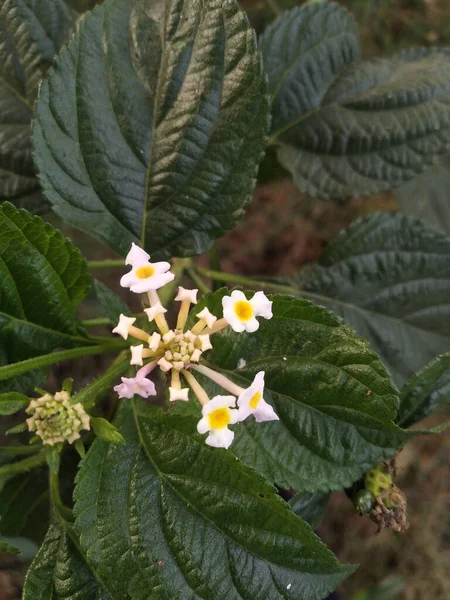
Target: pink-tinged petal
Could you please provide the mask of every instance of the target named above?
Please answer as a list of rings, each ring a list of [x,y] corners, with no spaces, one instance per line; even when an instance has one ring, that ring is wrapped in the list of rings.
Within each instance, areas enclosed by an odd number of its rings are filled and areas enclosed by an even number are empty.
[[[139,266],[144,263],[148,262],[150,259],[150,255],[133,242],[131,248],[125,260],[125,265],[131,265],[135,268]]]
[[[156,290],[162,287],[173,280],[175,277],[175,275],[169,272],[161,274],[157,274],[153,276],[146,279],[140,280],[134,284],[130,287],[131,291],[135,293],[142,293],[147,292],[151,290]]]
[[[157,274],[161,274],[165,273],[170,270],[171,266],[169,262],[161,261],[160,262],[152,263],[153,268],[155,269],[155,273]]]
[[[205,443],[213,447],[218,448],[223,448],[227,449],[233,441],[234,437],[234,432],[224,427],[223,429],[211,431],[205,441]]]
[[[276,414],[272,406],[263,400],[260,400],[257,409],[253,413],[256,421],[259,422],[271,421],[275,420],[279,420],[279,418]]]

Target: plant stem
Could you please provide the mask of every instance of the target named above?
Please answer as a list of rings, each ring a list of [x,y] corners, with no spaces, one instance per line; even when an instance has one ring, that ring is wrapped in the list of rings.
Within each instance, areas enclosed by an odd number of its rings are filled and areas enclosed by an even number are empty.
[[[8,379],[29,371],[52,365],[59,362],[91,355],[103,354],[116,351],[123,349],[125,345],[122,340],[112,340],[107,344],[86,346],[72,349],[55,352],[8,365],[0,367],[0,380]]]
[[[256,280],[249,277],[208,269],[200,267],[196,267],[196,272],[205,277],[215,280],[232,283],[239,283],[253,287],[257,287],[269,289],[282,293],[299,295],[300,291],[296,287],[281,284],[273,283],[269,281]]]
[[[205,294],[205,293],[209,293],[211,291],[207,285],[196,272],[196,268],[192,265],[189,265],[186,270],[189,276],[201,292]]]
[[[61,517],[65,520],[69,522],[73,522],[73,515],[72,511],[63,504],[60,493],[59,486],[59,480],[58,473],[56,473],[49,468],[49,483],[50,495],[52,502],[54,506],[58,511]]]
[[[88,319],[81,321],[81,325],[87,328],[107,325],[111,325],[111,320],[108,318],[99,317],[97,318]]]
[[[9,464],[0,467],[0,482],[3,478],[7,479],[21,473],[26,473],[33,469],[42,465],[46,462],[46,455],[45,451],[41,451],[40,453],[30,457],[24,459],[20,461]]]
[[[41,450],[40,445],[18,445],[16,446],[12,445],[10,446],[4,446],[0,447],[0,455],[16,456],[25,455],[35,454]]]
[[[111,385],[124,373],[125,373],[129,366],[129,358],[126,356],[127,352],[122,352],[112,363],[106,372],[97,378],[90,384],[72,396],[71,400],[71,404],[75,404],[79,402],[85,405],[93,406],[102,396],[105,393],[111,389]]]
[[[109,260],[92,261],[88,261],[88,266],[90,270],[96,269],[119,268],[126,268],[125,263],[123,259],[107,259]]]

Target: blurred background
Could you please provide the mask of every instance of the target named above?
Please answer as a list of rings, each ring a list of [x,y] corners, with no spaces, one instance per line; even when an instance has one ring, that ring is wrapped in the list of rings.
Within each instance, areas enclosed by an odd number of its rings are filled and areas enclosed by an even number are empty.
[[[358,515],[344,493],[333,493],[318,532],[342,562],[361,564],[359,570],[339,590],[340,600],[450,600],[450,432],[439,436],[419,438],[409,444],[398,458],[399,476],[397,482],[408,498],[409,531],[402,535],[389,530],[376,535],[376,524]],[[417,215],[426,196],[425,187],[418,184],[397,192],[341,203],[311,199],[300,193],[280,167],[275,167],[273,156],[264,158],[264,177],[260,176],[252,204],[238,228],[217,243],[217,251],[223,270],[256,276],[289,276],[318,258],[325,246],[343,228],[360,215],[378,210],[397,211],[405,195],[417,205]],[[408,47],[450,46],[450,0],[340,0],[354,15],[360,28],[364,56],[388,56]],[[23,553],[25,563],[14,557],[0,556],[0,600],[16,600],[20,599],[26,560],[31,559],[36,548],[24,540]],[[258,34],[284,10],[303,3],[295,0],[241,0]],[[67,227],[51,217],[52,222],[58,226],[82,248],[90,259],[105,258],[104,248],[78,232]],[[76,362],[76,386],[83,386],[106,367],[102,356]],[[450,211],[450,169],[440,171],[437,197]],[[98,277],[120,295],[117,272],[104,272]],[[81,317],[88,318],[99,315],[96,301],[93,296]],[[54,382],[74,372],[63,364],[53,370]],[[432,425],[450,418],[449,412],[425,424]],[[93,7],[95,0],[82,0],[86,8]],[[9,427],[10,423],[0,426],[0,432]],[[209,258],[198,260],[206,266]]]

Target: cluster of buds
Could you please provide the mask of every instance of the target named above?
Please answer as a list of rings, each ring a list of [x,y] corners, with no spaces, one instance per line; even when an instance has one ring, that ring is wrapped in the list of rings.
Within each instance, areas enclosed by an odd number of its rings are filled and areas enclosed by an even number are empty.
[[[253,415],[257,421],[278,420],[274,410],[264,399],[264,371],[258,372],[249,388],[242,388],[226,377],[202,363],[202,354],[212,348],[212,335],[228,327],[239,333],[256,331],[259,326],[258,318],[270,319],[272,315],[272,302],[261,292],[256,292],[250,300],[240,291],[236,290],[222,300],[223,316],[219,319],[206,308],[195,314],[196,322],[190,329],[186,329],[191,310],[197,303],[197,289],[188,290],[180,286],[175,299],[180,305],[175,327],[171,330],[165,316],[167,310],[162,306],[157,290],[173,280],[174,276],[170,271],[170,264],[166,262],[150,263],[150,256],[134,243],[124,262],[132,268],[121,280],[121,285],[136,293],[147,294],[149,306],[144,311],[149,322],[154,323],[157,330],[149,333],[135,326],[136,318],[120,315],[119,324],[112,330],[126,339],[133,338],[139,342],[130,346],[131,358],[129,363],[140,367],[135,377],[129,378],[122,377],[122,383],[114,388],[121,398],[132,398],[135,394],[146,398],[156,394],[155,385],[148,377],[154,369],[159,368],[170,378],[169,393],[169,402],[188,401],[190,389],[202,406],[202,418],[198,424],[198,431],[203,434],[208,433],[206,443],[212,446],[229,448],[235,434],[228,427]],[[195,377],[195,371],[211,379],[231,395],[218,395],[211,399]]]
[[[42,440],[44,444],[53,445],[67,441],[71,444],[80,437],[80,430],[90,430],[90,417],[85,411],[81,403],[71,404],[68,392],[64,391],[60,391],[53,395],[46,393],[39,398],[31,400],[30,404],[26,410],[27,414],[32,415],[26,421],[30,432],[35,432]]]

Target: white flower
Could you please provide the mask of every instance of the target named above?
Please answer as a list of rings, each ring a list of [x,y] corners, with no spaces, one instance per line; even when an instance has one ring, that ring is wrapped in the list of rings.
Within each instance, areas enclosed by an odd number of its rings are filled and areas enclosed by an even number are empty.
[[[126,340],[128,337],[130,329],[136,320],[136,318],[128,317],[122,314],[120,314],[119,322],[117,326],[111,331],[120,335]]]
[[[179,400],[184,401],[188,401],[189,399],[189,388],[185,388],[179,389],[173,387],[169,387],[169,401],[172,402]]]
[[[217,320],[217,317],[216,317],[210,312],[208,308],[205,307],[201,312],[197,313],[197,318],[202,319],[205,321],[208,328],[211,328]]]
[[[197,429],[200,434],[209,433],[206,442],[209,446],[227,448],[231,445],[234,438],[234,432],[228,429],[228,425],[236,423],[239,416],[238,411],[234,408],[236,400],[234,396],[216,396],[202,407],[202,418],[197,425]]]
[[[231,295],[223,297],[222,301],[223,311],[223,316],[226,321],[232,328],[235,332],[254,332],[260,327],[256,317],[262,317],[266,319],[272,318],[272,302],[270,302],[263,292],[256,292],[251,300],[248,300],[242,291],[238,290],[234,290]]]
[[[201,352],[205,352],[207,350],[212,349],[212,345],[210,341],[210,337],[207,333],[203,335],[198,335],[198,338],[201,344]]]
[[[251,385],[239,396],[237,401],[239,410],[239,421],[243,421],[247,417],[252,414],[257,422],[261,422],[275,420],[279,420],[279,418],[272,407],[263,399],[264,389],[264,371],[260,371],[256,375]]]
[[[130,365],[138,365],[142,366],[143,364],[143,344],[142,344],[134,346],[130,346],[131,356]]]
[[[167,359],[163,357],[157,361],[159,362],[157,363],[163,372],[167,372],[172,369],[173,365],[172,363],[167,360],[165,360]]]
[[[145,377],[141,377],[138,372],[135,378],[121,378],[122,383],[114,387],[114,389],[118,394],[120,398],[131,398],[136,394],[146,398],[152,395],[156,395],[156,390],[153,382]]]
[[[162,305],[159,301],[153,306],[143,310],[147,315],[150,322],[152,322],[158,315],[166,313],[167,311]]]
[[[158,332],[154,332],[151,336],[149,341],[149,345],[150,349],[156,352],[158,349],[161,340],[161,336]]]
[[[120,281],[121,286],[129,288],[132,292],[139,293],[147,292],[153,290],[157,290],[174,279],[175,275],[169,271],[170,267],[169,263],[164,261],[155,263],[149,262],[149,255],[134,244],[126,259],[126,264],[132,264],[132,270],[123,276]]]
[[[198,362],[200,359],[202,352],[200,349],[195,349],[192,353],[190,359],[191,362]]]
[[[197,304],[197,297],[198,289],[188,289],[184,288],[181,286],[179,286],[177,296],[175,297],[175,301],[183,301],[187,300],[191,303],[193,304]]]

